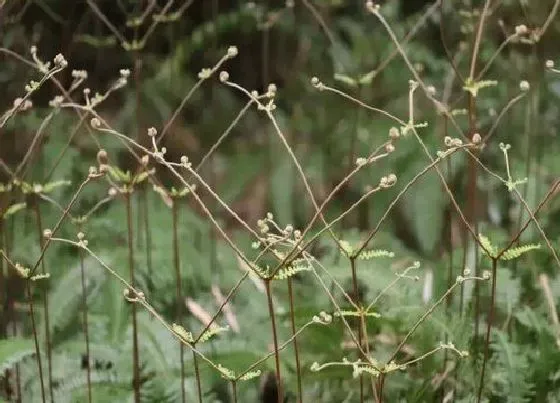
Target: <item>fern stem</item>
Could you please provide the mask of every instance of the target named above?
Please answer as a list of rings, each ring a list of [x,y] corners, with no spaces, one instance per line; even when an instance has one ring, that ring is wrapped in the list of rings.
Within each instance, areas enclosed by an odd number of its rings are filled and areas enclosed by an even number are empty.
[[[45,338],[47,362],[49,395],[50,395],[51,402],[54,402],[54,396],[52,374],[52,352],[50,328],[49,313],[49,307],[48,290],[45,289],[43,293],[44,316],[45,328]],[[39,245],[42,250],[44,247],[44,242],[42,221],[42,217],[37,197],[35,199],[33,205],[36,218],[36,223],[39,239]],[[41,265],[42,273],[46,274],[45,260],[42,258]]]
[[[8,300],[5,296],[6,293],[4,269],[4,259],[0,259],[0,301],[2,301],[2,306],[0,306],[1,312],[2,314],[0,322],[0,337],[7,337],[7,332],[8,304]],[[4,232],[3,217],[0,217],[0,250],[5,250],[4,237]]]
[[[356,306],[360,306],[357,271],[356,270],[356,256],[351,256],[350,261],[352,277],[352,281],[354,298],[354,302]],[[358,332],[359,352],[363,345],[363,336],[362,327],[359,319],[358,324]],[[363,374],[360,374],[360,403],[364,403],[364,389]],[[362,315],[360,312],[360,319]]]
[[[150,222],[149,215],[149,211],[148,192],[146,186],[142,186],[141,195],[142,213],[145,244],[144,246],[146,251],[146,265],[148,276],[148,280],[147,284],[149,296],[153,291],[153,284],[152,275],[153,271],[152,258],[152,243]]]
[[[32,297],[31,289],[30,280],[26,280],[26,288],[29,305],[30,316],[32,328],[33,338],[35,347],[35,351],[37,358],[37,364],[39,373],[39,377],[41,390],[42,403],[46,403],[45,388],[44,383],[44,379],[42,367],[42,362],[37,331],[36,322],[35,323],[34,305]]]
[[[478,233],[477,207],[477,199],[478,195],[477,190],[478,166],[473,157],[469,156],[468,168],[467,201],[468,211],[467,216],[470,224],[474,227],[475,233]],[[478,340],[480,317],[480,288],[478,283],[474,283],[474,347],[477,348]],[[471,138],[476,130],[476,100],[474,96],[469,93],[468,104],[468,109],[469,131]],[[478,275],[477,261],[476,256],[478,252],[478,244],[475,242],[475,255],[473,271],[474,275]],[[465,228],[465,254],[468,254],[469,238]],[[466,269],[465,265],[462,270]]]
[[[447,289],[451,288],[454,280],[453,275],[453,224],[454,214],[453,209],[449,208],[448,211],[448,217],[447,246],[448,250],[447,284]],[[446,300],[446,314],[449,321],[451,318],[451,311],[453,300],[451,293]],[[452,161],[449,157],[446,162],[447,172],[447,179],[448,183],[452,183]],[[447,348],[444,352],[444,357],[442,369],[442,373],[445,373],[449,357]],[[448,117],[444,115],[444,137],[448,136]],[[444,384],[442,390],[442,401],[446,393],[446,389]],[[445,337],[446,344],[449,340],[449,336],[446,332]],[[456,360],[456,367],[460,364],[460,360]],[[461,285],[461,294],[464,289],[463,285]],[[462,295],[460,295],[461,299]]]
[[[379,376],[377,386],[377,392],[378,398],[377,402],[379,403],[383,403],[384,384],[385,380],[385,373],[381,373]]]
[[[237,403],[237,388],[236,381],[231,381],[232,387],[233,403]]]
[[[535,153],[534,148],[535,141],[531,137],[533,133],[538,133],[539,127],[538,128],[539,119],[534,117],[537,115],[539,98],[539,93],[537,88],[527,100],[527,106],[524,132],[525,138],[526,155],[524,159],[526,163],[525,172],[525,177],[529,178]],[[522,230],[522,223],[525,213],[523,204],[519,202],[519,211],[515,228],[518,232]],[[529,186],[523,186],[522,191],[522,199],[527,200],[529,190]],[[512,263],[512,272],[515,276],[517,272],[517,267],[518,261],[514,260]],[[539,72],[535,68],[532,70],[533,76],[538,76]],[[537,77],[532,77],[531,82],[539,80]],[[518,246],[520,242],[516,241],[516,246]]]
[[[496,296],[496,288],[497,266],[497,258],[492,258],[492,280],[491,299],[491,303],[489,312],[488,317],[485,343],[484,350],[484,357],[483,359],[479,385],[478,392],[477,402],[480,403],[481,401],[484,384],[485,371],[489,353],[490,336],[492,324],[493,324],[495,308]]]
[[[136,304],[132,302],[132,314],[133,336],[133,379],[134,401],[136,403],[140,403],[140,385],[139,362],[138,342],[137,321],[137,313]],[[134,265],[133,231],[132,224],[131,199],[130,193],[126,193],[125,198],[127,221],[128,254],[129,274],[131,287],[135,286],[134,274],[135,270]]]
[[[278,403],[283,403],[283,390],[281,381],[280,362],[278,344],[277,330],[272,297],[270,284],[271,280],[269,279],[265,279],[265,283],[267,299],[268,306],[272,329],[273,340],[274,348],[276,379],[277,386],[278,390]]]
[[[176,320],[178,324],[181,324],[182,314],[182,305],[183,307],[180,265],[179,249],[178,228],[178,205],[177,200],[173,200],[172,209],[173,246],[173,259],[175,271],[176,281]],[[179,340],[180,358],[180,368],[181,390],[181,402],[185,403],[186,399],[185,382],[184,351],[184,344]]]
[[[88,402],[92,403],[91,373],[90,361],[91,359],[90,352],[89,337],[88,314],[87,296],[86,289],[85,279],[84,260],[83,248],[79,248],[79,256],[81,277],[82,299],[83,330],[84,330],[85,341],[86,355],[86,370],[87,382],[88,398]]]
[[[198,398],[199,403],[203,403],[202,396],[202,389],[201,384],[200,373],[197,355],[193,348],[192,352],[193,356],[194,369],[197,388]]]
[[[366,319],[364,315],[360,315],[360,324],[363,330],[363,335],[365,340],[368,341],[369,339],[367,329],[367,324]],[[371,384],[372,396],[377,400],[376,394],[375,383],[372,377],[370,383]],[[368,357],[369,355],[370,357],[370,349],[369,342],[365,342],[365,351]]]
[[[5,221],[0,222],[4,227],[2,236],[3,244],[3,249],[8,256],[11,251],[11,247],[14,242],[14,219],[13,215],[10,219],[10,223],[9,230],[6,228]],[[16,317],[14,305],[14,301],[10,298],[6,298],[6,318],[11,317],[12,323],[12,333],[14,337],[17,337],[17,330]],[[22,399],[20,369],[19,363],[15,363],[17,402],[21,403]],[[9,265],[6,265],[6,273],[7,275]],[[1,262],[5,262],[3,258]]]
[[[295,313],[294,306],[294,302],[292,282],[292,277],[290,276],[287,280],[288,285],[288,289],[290,309],[290,314],[291,326],[295,358],[296,366],[297,383],[298,391],[298,395],[297,399],[298,403],[302,403],[303,399],[302,386],[301,371],[298,346],[296,334]]]
[[[4,259],[0,259],[0,301],[2,301],[0,321],[0,339],[7,338],[7,330],[9,306],[9,300],[5,296],[5,288],[4,265]],[[9,375],[9,369],[6,369],[4,373],[5,380],[4,384],[5,394],[9,399],[11,397]],[[0,217],[0,250],[4,250],[4,234],[3,217]]]

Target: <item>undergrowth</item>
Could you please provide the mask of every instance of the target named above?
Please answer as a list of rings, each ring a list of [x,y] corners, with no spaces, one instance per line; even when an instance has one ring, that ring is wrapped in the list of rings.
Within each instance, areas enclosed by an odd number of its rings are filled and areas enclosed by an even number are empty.
[[[121,6],[121,21],[94,0],[87,0],[88,13],[107,35],[76,34],[76,40],[94,48],[118,50],[127,64],[113,71],[111,80],[89,80],[96,68],[77,69],[60,53],[49,59],[35,43],[24,51],[11,35],[2,41],[1,55],[18,68],[5,68],[17,93],[0,117],[0,148],[0,170],[0,295],[2,302],[0,328],[0,398],[6,401],[107,402],[251,402],[452,402],[556,402],[560,397],[560,324],[557,311],[558,282],[558,179],[553,140],[539,134],[557,123],[557,107],[545,96],[549,81],[558,84],[553,60],[543,59],[541,43],[555,29],[560,1],[522,6],[528,25],[501,19],[517,9],[512,1],[437,1],[425,8],[406,32],[396,19],[396,3],[363,2],[358,17],[339,17],[328,6],[309,0],[280,4],[242,4],[220,13],[218,1],[203,2],[209,19],[197,27],[158,64],[151,41],[187,16],[193,1],[135,2]],[[293,26],[301,27],[300,52],[307,53],[318,36],[327,49],[302,58],[318,58],[317,71],[304,72],[281,84],[270,83],[271,49]],[[240,26],[262,37],[262,82],[247,81],[235,64],[244,49],[219,40]],[[414,38],[435,19],[444,57],[437,57]],[[192,55],[209,48],[214,62],[194,76],[173,74],[184,64],[200,62]],[[26,10],[0,1],[0,10],[17,22]],[[503,29],[501,42],[485,41],[485,30]],[[384,47],[373,60],[363,54],[376,42]],[[186,122],[200,117],[198,138]],[[446,28],[453,30],[456,43],[448,44]],[[332,58],[332,71],[321,66],[323,58]],[[525,133],[509,133],[520,121]]]

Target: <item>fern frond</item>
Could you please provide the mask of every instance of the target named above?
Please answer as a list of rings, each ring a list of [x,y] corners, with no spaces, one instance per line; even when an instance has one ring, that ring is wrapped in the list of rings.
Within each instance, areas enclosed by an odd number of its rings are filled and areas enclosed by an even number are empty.
[[[384,250],[367,250],[369,251],[364,251],[359,254],[357,258],[364,260],[369,260],[380,257],[385,257],[392,258],[394,257],[394,253],[390,251]]]
[[[534,385],[532,379],[534,369],[530,366],[529,355],[532,351],[524,349],[519,345],[509,342],[506,334],[502,331],[496,330],[494,333],[494,339],[491,344],[494,354],[491,362],[493,369],[492,381],[490,385],[493,394],[502,397],[507,398],[507,401],[524,402],[532,401],[531,397],[534,396]]]
[[[369,374],[377,378],[380,374],[380,372],[374,368],[370,366],[357,364],[358,365],[354,365],[353,372],[354,379],[360,376],[364,372]]]
[[[183,327],[180,325],[174,323],[173,325],[172,323],[172,330],[182,339],[188,343],[193,343],[194,339],[192,333],[188,331]]]
[[[232,380],[236,378],[236,375],[234,371],[225,367],[218,363],[217,368],[220,372],[223,378],[230,380]]]
[[[505,260],[510,260],[515,259],[528,252],[532,250],[540,249],[541,245],[539,244],[526,244],[528,245],[524,245],[514,248],[510,249],[504,252],[500,258],[500,259]]]
[[[250,371],[243,375],[239,378],[240,380],[245,381],[250,380],[257,377],[261,375],[261,370],[258,370],[254,371]]]
[[[14,364],[35,353],[34,345],[32,340],[24,339],[9,339],[7,340],[0,340],[0,372],[3,373],[7,369],[11,368]]]
[[[26,208],[27,204],[24,202],[20,203],[16,203],[10,206],[4,213],[1,217],[2,218],[7,218],[10,216],[23,209]]]
[[[339,243],[340,246],[345,253],[350,256],[352,255],[354,250],[352,246],[349,242],[344,240],[340,240]]]
[[[497,257],[496,256],[498,252],[497,249],[491,242],[487,237],[482,234],[479,234],[479,238],[480,242],[484,249],[486,254],[491,258]]]
[[[363,316],[366,317],[373,317],[378,318],[382,316],[379,313],[371,311],[367,312],[351,311],[346,311],[342,310],[342,311],[334,313],[334,316],[339,317],[343,316],[346,317],[346,316],[359,317]]]
[[[217,334],[229,331],[229,326],[222,327],[218,326],[214,326],[216,327],[212,327],[204,332],[200,337],[198,342],[203,343],[207,341],[211,338]]]
[[[309,271],[312,269],[308,266],[290,266],[286,268],[279,269],[277,273],[273,278],[279,280],[283,280],[293,276],[300,272],[305,271]]]

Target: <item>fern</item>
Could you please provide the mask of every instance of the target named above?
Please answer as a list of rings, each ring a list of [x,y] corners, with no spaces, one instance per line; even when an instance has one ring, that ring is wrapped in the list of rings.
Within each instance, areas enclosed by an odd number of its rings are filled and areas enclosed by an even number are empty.
[[[239,379],[243,381],[247,381],[257,377],[261,375],[261,370],[257,370],[255,371],[250,371],[240,377]]]
[[[51,291],[50,296],[51,301],[50,305],[49,320],[50,331],[54,334],[63,331],[72,321],[81,308],[82,295],[81,282],[81,275],[79,267],[74,266],[70,268],[65,275],[57,279],[54,290]],[[93,263],[93,259],[88,259],[84,262],[85,266],[85,271],[86,291],[88,299],[93,297],[97,292],[102,284],[104,279],[104,273],[99,266]]]
[[[35,353],[33,341],[29,339],[10,339],[8,340],[0,340],[0,372],[10,368],[17,363],[29,356]]]
[[[514,248],[505,251],[501,257],[502,260],[510,260],[515,259],[528,252],[533,250],[540,249],[541,245],[539,244],[526,244],[528,245],[524,245]]]
[[[361,252],[358,256],[358,258],[364,260],[368,260],[380,257],[385,257],[392,258],[395,256],[393,252],[385,250],[368,250],[370,251],[365,251]]]
[[[533,371],[528,356],[533,353],[531,349],[524,351],[519,345],[509,342],[506,334],[498,329],[493,332],[494,336],[491,346],[494,352],[492,361],[491,382],[490,386],[494,395],[502,397],[512,402],[529,402],[534,394],[533,385],[530,379]]]
[[[279,269],[277,273],[277,274],[274,275],[274,279],[281,280],[283,280],[293,276],[300,272],[305,271],[309,271],[312,269],[308,266],[288,266],[290,267]]]
[[[217,334],[229,331],[229,327],[227,326],[223,327],[217,326],[213,326],[206,330],[200,337],[198,342],[203,343],[207,341]]]
[[[360,317],[362,316],[367,317],[371,317],[378,318],[382,316],[378,313],[372,311],[368,312],[351,311],[347,311],[343,310],[339,312],[335,312],[334,315],[336,317],[344,317],[348,316],[355,317]]]
[[[485,235],[479,234],[479,240],[481,244],[483,247],[484,251],[490,258],[494,258],[497,254],[498,253],[497,249]]]
[[[172,328],[173,330],[180,338],[188,343],[192,343],[194,340],[192,333],[188,331],[181,326],[173,323]]]
[[[509,249],[503,252],[499,257],[500,260],[512,260],[517,258],[528,252],[533,250],[540,249],[541,245],[539,244],[529,244]],[[485,251],[486,255],[492,259],[498,258],[499,253],[498,248],[492,244],[490,240],[485,236],[479,233],[479,240]]]
[[[5,219],[19,211],[26,208],[27,204],[24,202],[20,203],[16,203],[7,208],[7,210],[2,214],[1,218]]]

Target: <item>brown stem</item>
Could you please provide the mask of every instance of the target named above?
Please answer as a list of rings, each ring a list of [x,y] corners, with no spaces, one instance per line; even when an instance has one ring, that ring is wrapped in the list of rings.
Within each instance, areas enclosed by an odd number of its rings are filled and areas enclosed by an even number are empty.
[[[265,283],[269,313],[271,321],[272,330],[274,347],[275,364],[276,376],[276,380],[278,391],[278,403],[283,403],[283,389],[281,381],[280,362],[279,356],[278,341],[276,325],[273,303],[270,284],[271,280],[269,279],[265,279]]]
[[[538,107],[539,94],[534,95],[534,93],[527,101],[527,105],[525,125],[525,142],[526,152],[525,159],[526,163],[525,172],[525,177],[529,177],[531,172],[534,153],[534,147],[535,141],[531,139],[531,134],[539,132],[538,121],[540,120],[535,118]],[[525,213],[523,209],[523,206],[520,202],[519,211],[515,228],[517,231],[521,230],[522,226],[523,217]],[[522,198],[526,201],[529,190],[529,186],[524,186],[522,192]],[[515,275],[517,272],[517,265],[518,261],[514,259],[512,266],[512,271]],[[540,72],[534,72],[533,76],[539,73]],[[535,77],[532,78],[536,81]]]
[[[88,313],[87,297],[86,288],[85,276],[84,263],[84,253],[82,248],[80,248],[79,253],[80,267],[81,277],[82,299],[83,330],[84,330],[86,353],[86,368],[87,382],[88,398],[88,402],[92,403],[91,373],[90,363],[91,362],[89,340]]]
[[[133,343],[133,379],[134,401],[136,403],[140,403],[140,385],[139,362],[138,341],[136,304],[133,301],[132,306]],[[131,202],[130,193],[126,193],[125,198],[127,221],[128,254],[129,274],[131,286],[135,287],[134,272],[134,255],[133,236]]]
[[[10,224],[9,231],[4,228],[3,239],[3,247],[6,254],[9,255],[14,241],[14,218],[13,215],[10,219]],[[12,321],[12,335],[17,338],[18,334],[17,329],[16,315],[15,310],[13,304],[14,304],[13,300],[11,301],[7,301],[6,306],[6,314],[11,316],[6,316],[6,318],[11,317]],[[16,381],[17,399],[16,398],[17,403],[21,403],[21,384],[20,369],[19,362],[15,364]],[[6,268],[6,273],[9,272],[7,271],[9,264]],[[2,258],[2,263],[4,260]]]
[[[477,188],[478,166],[473,158],[469,158],[468,167],[467,209],[468,219],[476,234],[478,234],[477,203]],[[474,283],[474,336],[473,341],[475,349],[478,343],[479,326],[480,318],[480,288],[478,283]],[[471,94],[469,94],[468,101],[468,112],[469,128],[470,138],[476,131],[476,98]],[[478,250],[478,246],[475,242],[475,255],[473,272],[476,277],[478,275],[477,258]],[[464,236],[465,236],[464,244],[465,250],[465,255],[464,264],[466,264],[466,255],[468,252],[468,235],[465,230]],[[463,270],[467,269],[464,265]]]
[[[356,257],[354,256],[350,258],[351,269],[352,277],[353,290],[354,298],[354,302],[356,306],[360,306],[359,296],[358,281],[356,269]],[[362,327],[359,320],[358,323],[358,339],[360,350],[363,346],[363,336]],[[360,374],[360,403],[364,403],[364,389],[363,374]]]
[[[491,301],[490,310],[488,316],[488,322],[487,327],[485,344],[484,351],[484,355],[481,372],[479,385],[478,392],[477,402],[480,403],[481,401],[484,384],[485,371],[489,353],[490,336],[492,324],[493,324],[495,307],[496,291],[497,264],[498,258],[492,258],[492,282]]]
[[[52,402],[54,402],[54,396],[52,374],[52,350],[50,329],[49,316],[49,309],[48,290],[45,289],[43,293],[43,299],[45,323],[45,339],[47,359],[48,379],[49,394]],[[42,249],[44,246],[44,240],[43,233],[42,218],[39,204],[37,198],[34,202],[34,210],[36,218],[36,223],[39,239],[39,244]],[[42,273],[46,274],[45,260],[44,262],[44,258],[41,262]]]
[[[35,351],[37,358],[37,363],[39,375],[41,390],[42,403],[46,403],[45,389],[44,384],[44,380],[42,368],[42,362],[37,331],[35,319],[34,309],[34,305],[32,297],[30,281],[26,279],[26,287],[27,295],[29,303],[29,309],[32,328],[33,338],[35,347]]]
[[[0,323],[0,339],[7,337],[7,328],[6,326],[8,322],[8,301],[5,295],[4,263],[4,259],[0,259],[0,301],[2,301],[2,305],[0,307],[1,312]],[[10,373],[7,368],[4,372],[4,376],[5,380],[4,385],[4,391],[5,395],[9,398],[11,397],[10,386]],[[3,217],[0,216],[0,250],[4,250],[4,242]]]
[[[178,222],[178,205],[177,200],[173,200],[172,209],[173,244],[173,258],[176,280],[176,297],[177,303],[176,320],[179,325],[181,323],[182,315],[182,292],[181,281],[180,266],[179,249],[178,230],[177,226]],[[180,355],[180,364],[181,386],[181,402],[185,403],[186,399],[185,382],[184,351],[184,344],[179,341]]]
[[[360,317],[360,324],[363,330],[363,336],[366,341],[365,346],[365,352],[369,358],[371,356],[370,351],[370,346],[368,334],[367,329],[367,324],[366,319],[363,314]],[[378,400],[377,394],[375,386],[375,382],[373,378],[370,378],[370,382],[372,394],[372,396],[374,396],[375,401],[379,401]]]
[[[383,394],[385,378],[385,373],[382,373],[379,375],[377,389],[378,399],[378,403],[383,403]]]
[[[290,312],[291,326],[293,341],[294,350],[296,366],[297,383],[298,391],[298,397],[297,399],[298,403],[302,403],[303,399],[302,387],[301,372],[300,364],[298,347],[296,335],[295,312],[294,307],[294,303],[292,282],[292,278],[288,276],[288,289],[290,308]]]
[[[449,208],[448,215],[448,257],[447,280],[447,289],[451,288],[454,280],[453,275],[453,210]],[[451,319],[452,298],[451,293],[446,300],[446,312],[449,319]],[[448,181],[451,182],[452,168],[451,159],[447,159],[447,171]],[[442,373],[445,373],[447,367],[448,357],[448,352],[447,348],[444,352],[444,356]],[[447,136],[447,118],[445,117],[445,130]],[[445,396],[445,384],[442,389],[443,396]],[[446,333],[445,338],[445,342],[448,343],[448,336]],[[464,290],[463,285],[460,290]],[[459,365],[458,360],[456,365]]]
[[[232,387],[233,403],[237,403],[237,386],[235,381],[231,381]]]
[[[200,374],[197,355],[194,350],[192,350],[195,376],[197,388],[198,398],[199,403],[203,403],[202,396],[202,390],[201,383]]]
[[[147,186],[143,186],[141,192],[143,208],[142,210],[143,218],[143,226],[145,239],[146,261],[148,277],[149,280],[147,284],[149,288],[148,291],[150,294],[153,290],[153,285],[152,274],[153,270],[152,259],[152,244],[150,223],[149,216],[149,206]]]

